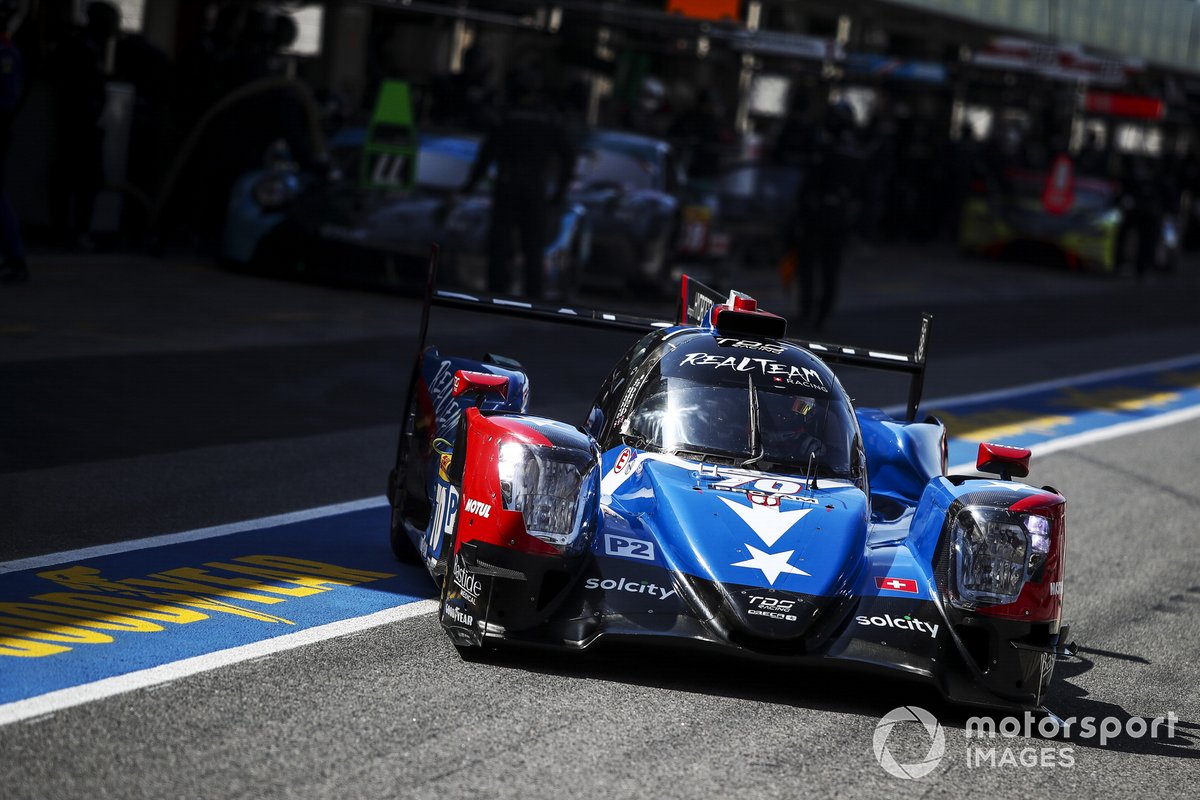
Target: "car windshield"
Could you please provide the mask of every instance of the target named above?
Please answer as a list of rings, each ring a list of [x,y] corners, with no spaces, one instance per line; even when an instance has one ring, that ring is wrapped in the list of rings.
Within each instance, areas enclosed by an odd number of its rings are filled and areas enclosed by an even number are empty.
[[[447,138],[423,141],[417,161],[416,184],[424,188],[440,190],[451,190],[460,188],[466,181],[479,145],[475,140]]]
[[[1076,178],[1073,189],[1072,211],[1098,211],[1113,207],[1116,202],[1116,185],[1108,181]],[[1040,205],[1046,188],[1047,175],[1025,173],[1014,176],[1011,180],[1014,192],[1020,200],[1033,204]]]
[[[752,461],[759,453],[755,452],[750,391],[749,384],[715,384],[661,375],[647,383],[639,394],[623,432],[631,444],[645,449],[697,459],[725,461],[736,464]],[[800,475],[812,471],[819,477],[852,478],[851,455],[854,427],[847,404],[831,393],[805,393],[792,390],[755,387],[758,403],[757,423],[762,458],[752,462],[758,470]]]
[[[611,185],[626,189],[654,189],[658,179],[658,168],[655,163],[628,153],[593,145],[584,149],[578,154],[575,175],[577,185],[583,188]]]
[[[417,161],[415,182],[418,187],[436,191],[449,191],[458,189],[465,183],[480,143],[471,138],[429,137],[422,140]],[[331,149],[332,160],[345,175],[358,176],[364,151],[361,142],[339,144]]]

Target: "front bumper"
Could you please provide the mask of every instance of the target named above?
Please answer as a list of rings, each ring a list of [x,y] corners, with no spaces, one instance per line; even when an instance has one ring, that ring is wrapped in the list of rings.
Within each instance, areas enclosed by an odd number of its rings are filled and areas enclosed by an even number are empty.
[[[678,581],[660,568],[621,563],[622,581],[606,577],[590,553],[572,557],[534,556],[483,543],[466,543],[456,556],[469,596],[465,596],[452,573],[445,602],[455,610],[442,614],[442,623],[454,642],[462,647],[522,646],[584,652],[613,642],[710,650],[753,660],[813,666],[849,666],[866,672],[908,676],[930,684],[953,703],[993,708],[1037,709],[1064,636],[1046,626],[997,619],[946,608],[939,598],[919,601],[888,597],[821,598],[777,593],[796,611],[807,605],[809,619],[779,620],[779,626],[749,630],[743,623],[746,607],[731,609],[729,599],[770,591],[752,587],[713,586],[693,577]],[[796,624],[798,635],[772,634]]]

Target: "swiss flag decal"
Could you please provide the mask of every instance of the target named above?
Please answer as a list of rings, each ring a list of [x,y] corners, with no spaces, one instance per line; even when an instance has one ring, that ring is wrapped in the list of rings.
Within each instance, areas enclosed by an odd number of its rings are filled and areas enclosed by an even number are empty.
[[[875,581],[878,589],[907,593],[918,593],[918,588],[916,580],[912,579],[888,577],[876,577]]]

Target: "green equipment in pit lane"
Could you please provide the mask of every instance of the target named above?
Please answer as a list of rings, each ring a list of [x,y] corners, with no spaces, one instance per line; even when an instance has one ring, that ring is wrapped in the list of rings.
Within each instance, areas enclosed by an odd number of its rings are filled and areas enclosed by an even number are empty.
[[[359,183],[362,188],[404,190],[411,188],[415,181],[419,139],[413,116],[409,83],[403,81],[387,81],[381,86],[367,132],[359,167]]]

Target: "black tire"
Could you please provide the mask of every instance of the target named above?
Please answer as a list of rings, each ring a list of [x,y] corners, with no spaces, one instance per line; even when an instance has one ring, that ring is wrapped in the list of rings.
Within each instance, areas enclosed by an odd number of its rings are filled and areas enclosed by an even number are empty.
[[[493,648],[481,646],[464,646],[456,644],[454,646],[459,656],[463,662],[470,663],[490,663],[493,653],[495,652]]]
[[[404,528],[402,508],[394,505],[392,509],[390,533],[390,546],[397,561],[407,564],[419,564],[423,562],[419,552],[409,538]]]
[[[393,553],[397,560],[406,564],[420,564],[422,560],[421,555],[407,534],[403,521],[405,516],[407,497],[407,465],[409,449],[408,440],[413,434],[415,426],[415,409],[406,409],[405,420],[398,443],[396,463],[388,478],[387,495],[391,503],[390,544]]]

